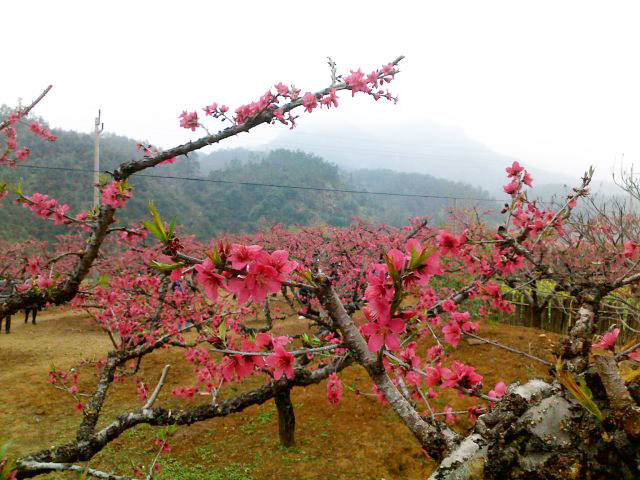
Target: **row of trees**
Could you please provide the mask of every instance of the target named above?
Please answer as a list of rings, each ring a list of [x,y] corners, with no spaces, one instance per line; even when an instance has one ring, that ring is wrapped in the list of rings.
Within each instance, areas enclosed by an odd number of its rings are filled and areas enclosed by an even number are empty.
[[[621,223],[597,216],[574,225],[571,214],[578,200],[588,195],[589,173],[558,210],[546,210],[529,201],[526,191],[532,179],[516,162],[507,169],[505,224],[497,229],[485,226],[476,215],[460,215],[448,229],[435,229],[418,218],[408,228],[395,228],[359,223],[342,228],[311,227],[290,231],[273,228],[256,235],[217,239],[205,245],[175,231],[174,224],[164,221],[153,206],[145,226],[114,227],[115,215],[133,195],[130,176],[267,122],[294,123],[293,110],[337,106],[339,92],[344,90],[394,100],[383,87],[397,76],[400,58],[367,75],[358,70],[339,78],[332,62],[332,83],[325,90],[304,94],[279,82],[254,103],[240,106],[232,116],[227,107],[214,104],[203,108],[205,114],[229,122],[228,128],[166,151],[149,148],[143,158],[120,164],[103,190],[100,210],[70,215],[58,202],[40,194],[14,189],[15,199],[44,220],[64,224],[77,232],[61,239],[46,258],[12,245],[23,258],[5,269],[5,275],[27,274],[27,280],[0,307],[0,317],[17,311],[37,298],[57,305],[70,302],[91,312],[114,346],[103,360],[92,390],[79,397],[78,379],[71,371],[50,371],[50,381],[67,391],[81,415],[75,438],[16,459],[10,469],[18,479],[58,470],[73,470],[104,478],[127,478],[81,466],[126,431],[142,424],[161,426],[185,425],[225,415],[271,400],[277,405],[282,443],[293,443],[295,419],[290,390],[327,380],[329,402],[338,402],[341,395],[340,371],[351,366],[365,369],[379,398],[388,404],[428,454],[440,464],[432,478],[529,478],[636,477],[639,463],[640,384],[620,375],[619,363],[639,360],[638,343],[616,351],[616,330],[593,343],[601,301],[607,294],[635,286],[640,279],[637,234]],[[511,306],[502,296],[501,284],[523,289],[542,278],[554,283],[555,289],[575,298],[577,319],[558,352],[555,364],[520,351],[524,359],[546,364],[557,379],[550,383],[534,379],[524,385],[483,385],[481,371],[456,359],[456,348],[463,336],[477,336],[478,323],[493,312],[511,312]],[[168,371],[157,372],[160,380],[151,386],[130,374],[148,354],[167,348],[183,349],[195,372],[193,383],[173,389],[173,396],[190,398],[199,393],[207,401],[182,408],[156,405]],[[478,405],[469,412],[476,421],[471,432],[455,431],[433,409],[429,400],[448,388],[477,399]],[[103,407],[114,379],[131,378],[142,405],[103,419]],[[271,302],[274,294],[305,320],[300,322],[305,331],[296,337],[274,335]],[[252,374],[264,380],[259,387],[236,393],[230,387]],[[184,111],[180,125],[194,130],[202,125],[198,113]],[[94,268],[109,282],[90,288],[83,282]],[[10,140],[11,125],[29,113],[24,108],[0,126]],[[17,150],[7,142],[9,162]],[[152,467],[143,473],[151,479]]]

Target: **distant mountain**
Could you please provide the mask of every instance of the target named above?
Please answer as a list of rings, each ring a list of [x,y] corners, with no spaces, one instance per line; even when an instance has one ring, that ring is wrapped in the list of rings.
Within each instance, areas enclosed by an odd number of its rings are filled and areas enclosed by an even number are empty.
[[[226,167],[233,161],[241,162],[241,164],[258,161],[265,156],[263,152],[254,151],[241,147],[228,149],[219,149],[214,151],[207,155],[201,155],[199,158],[200,169],[203,174],[208,175],[211,171],[224,169]]]
[[[285,226],[317,224],[346,225],[357,216],[375,223],[406,224],[408,217],[430,216],[433,222],[445,221],[456,201],[451,197],[463,197],[470,200],[459,200],[458,207],[475,205],[480,198],[484,210],[488,193],[480,189],[419,174],[404,174],[387,171],[373,171],[349,174],[318,156],[304,152],[280,149],[272,152],[253,152],[242,149],[217,151],[203,159],[209,174],[203,174],[197,154],[179,158],[173,165],[162,165],[131,178],[129,183],[135,188],[133,197],[116,215],[123,224],[135,224],[148,217],[147,202],[153,200],[162,217],[167,220],[174,216],[184,229],[204,240],[225,233],[258,231],[262,224],[280,223]],[[0,183],[20,183],[26,196],[37,192],[46,193],[61,204],[68,203],[70,215],[92,208],[93,135],[54,129],[58,141],[50,143],[36,137],[23,135],[25,124],[18,125],[20,138],[27,138],[32,151],[30,157],[17,168],[0,170]],[[3,200],[0,210],[0,238],[19,240],[30,238],[48,239],[65,232],[66,228],[41,219],[11,200],[11,196]],[[121,163],[136,158],[136,141],[127,137],[105,134],[101,138],[100,150],[101,170],[112,171]],[[363,194],[364,191],[384,193],[380,195]],[[152,176],[175,177],[161,179]]]
[[[467,183],[488,190],[491,194],[503,196],[502,185],[506,184],[505,168],[517,160],[494,152],[483,144],[468,137],[460,127],[444,127],[429,121],[421,121],[379,129],[364,130],[350,125],[334,126],[309,132],[299,129],[285,132],[260,148],[267,150],[278,148],[299,148],[323,157],[327,161],[346,169],[372,169],[381,168],[401,172],[413,172],[427,174],[439,178]],[[563,174],[542,170],[520,162],[532,174],[536,185],[555,183],[577,185],[580,180]]]
[[[356,216],[378,223],[384,223],[396,226],[406,224],[408,218],[430,216],[433,223],[446,221],[452,208],[478,207],[481,211],[496,209],[497,203],[486,191],[474,186],[436,178],[429,175],[397,172],[383,169],[353,170],[345,171],[315,155],[304,152],[281,149],[265,152],[253,152],[243,149],[215,151],[202,159],[204,165],[211,166],[226,162],[224,168],[210,171],[208,178],[214,181],[249,181],[267,186],[220,185],[212,187],[206,197],[196,200],[206,205],[225,197],[222,218],[232,222],[234,231],[255,229],[256,217],[287,224],[292,222],[304,224],[321,222],[336,225],[344,225]],[[301,187],[290,189],[280,189],[275,185]]]
[[[127,225],[148,218],[147,203],[152,198],[164,219],[174,216],[186,231],[205,239],[227,232],[253,232],[264,223],[280,223],[285,226],[316,224],[345,225],[357,216],[375,223],[406,224],[407,218],[429,216],[432,224],[446,222],[452,208],[475,207],[478,211],[497,210],[505,197],[501,187],[506,181],[504,168],[514,160],[497,154],[467,137],[462,130],[425,123],[389,130],[368,132],[352,127],[322,129],[309,133],[302,131],[284,134],[257,152],[242,148],[215,151],[207,155],[191,155],[171,165],[163,165],[131,178],[135,195],[116,216]],[[58,141],[51,143],[29,136],[32,154],[22,168],[1,170],[0,182],[21,183],[24,193],[43,192],[70,206],[70,213],[91,208],[93,137],[87,134],[56,130]],[[50,238],[66,230],[41,219],[5,198],[0,213],[0,237],[12,239]],[[104,134],[101,139],[101,170],[112,170],[122,162],[136,157],[136,141],[125,137]],[[563,197],[578,181],[564,176],[529,168],[534,177],[535,195]],[[181,177],[158,179],[149,175]],[[268,150],[280,144],[288,148]]]

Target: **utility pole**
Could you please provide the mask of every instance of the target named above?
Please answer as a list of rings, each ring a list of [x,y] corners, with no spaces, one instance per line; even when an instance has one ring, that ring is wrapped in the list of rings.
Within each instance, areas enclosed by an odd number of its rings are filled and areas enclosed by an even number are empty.
[[[95,118],[94,141],[94,155],[93,178],[93,183],[94,187],[93,194],[93,208],[99,207],[99,168],[100,170],[99,152],[100,134],[103,129],[103,123],[102,126],[100,121],[101,115],[101,111],[99,110],[98,117]]]

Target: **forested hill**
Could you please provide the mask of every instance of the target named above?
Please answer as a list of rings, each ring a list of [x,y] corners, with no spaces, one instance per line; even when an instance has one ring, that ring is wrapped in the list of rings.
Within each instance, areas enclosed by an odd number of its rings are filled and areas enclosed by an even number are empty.
[[[279,223],[287,225],[324,223],[334,225],[345,225],[357,216],[371,221],[396,225],[404,224],[409,216],[430,215],[434,223],[445,219],[454,203],[451,199],[441,197],[489,198],[486,192],[468,185],[436,179],[428,175],[396,173],[388,170],[367,170],[345,173],[321,158],[301,151],[276,150],[269,153],[251,154],[236,160],[234,155],[220,162],[221,168],[211,171],[206,175],[200,171],[197,155],[181,158],[174,165],[163,165],[143,174],[192,178],[197,180],[151,178],[139,175],[133,176],[134,196],[118,214],[118,219],[124,223],[138,222],[148,216],[146,206],[149,199],[153,199],[162,216],[168,219],[175,215],[179,224],[203,239],[224,232],[256,231],[264,223]],[[3,167],[0,171],[0,182],[22,182],[22,188],[26,195],[38,191],[70,205],[70,213],[91,208],[92,199],[93,135],[54,130],[59,139],[52,144],[31,135],[21,137],[28,140],[32,153],[23,166],[12,170]],[[35,216],[10,200],[11,195],[0,202],[0,236],[6,239],[49,238],[66,230]],[[112,170],[122,162],[136,157],[136,141],[125,137],[103,134],[100,145],[101,170]],[[346,190],[425,195],[429,198],[350,193]],[[495,206],[495,202],[474,202],[481,211]],[[465,206],[465,202],[457,201],[457,207]],[[229,156],[229,151],[221,151],[223,155]]]

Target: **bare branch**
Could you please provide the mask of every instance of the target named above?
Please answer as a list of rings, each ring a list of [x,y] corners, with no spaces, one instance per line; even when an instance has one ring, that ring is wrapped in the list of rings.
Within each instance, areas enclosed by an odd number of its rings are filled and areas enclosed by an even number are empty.
[[[147,401],[143,407],[145,409],[151,408],[157,397],[164,383],[165,378],[170,367],[168,363],[163,369],[159,380],[152,394]]]

